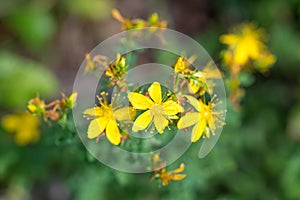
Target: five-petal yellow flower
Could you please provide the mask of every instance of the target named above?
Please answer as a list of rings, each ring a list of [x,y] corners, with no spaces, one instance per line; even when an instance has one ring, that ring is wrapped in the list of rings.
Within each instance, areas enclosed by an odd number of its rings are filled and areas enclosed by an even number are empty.
[[[265,70],[269,67],[275,62],[276,58],[274,55],[269,52],[264,42],[265,38],[264,30],[256,28],[254,24],[250,23],[246,23],[239,26],[230,34],[225,34],[220,37],[220,41],[224,44],[228,45],[228,50],[224,52],[223,58],[226,65],[231,66],[242,66],[246,64],[250,61],[259,61],[257,64],[261,70]]]
[[[191,141],[194,142],[198,141],[203,134],[204,132],[206,137],[210,138],[210,130],[214,136],[216,128],[220,127],[224,125],[223,115],[225,111],[215,111],[214,108],[216,104],[215,104],[211,102],[207,105],[200,100],[197,99],[192,96],[187,95],[183,96],[186,97],[189,102],[196,110],[196,112],[190,112],[186,113],[183,117],[180,118],[177,124],[178,129],[181,129],[189,127],[195,125],[192,130]]]
[[[161,179],[162,183],[163,187],[164,186],[168,185],[170,181],[178,181],[184,179],[186,176],[186,174],[181,174],[181,172],[183,172],[185,167],[184,163],[181,163],[180,167],[176,169],[168,171],[165,168],[165,167],[162,168],[159,173],[159,178]]]
[[[167,118],[175,115],[183,110],[181,106],[176,102],[170,99],[163,101],[162,98],[162,92],[160,83],[155,82],[148,88],[148,92],[151,99],[139,93],[133,92],[129,93],[128,96],[129,100],[134,108],[141,110],[146,110],[137,117],[133,125],[132,130],[135,132],[146,129],[153,120],[156,129],[158,133],[162,134],[165,128],[168,126],[169,122]]]
[[[2,118],[1,123],[3,128],[9,133],[13,133],[14,135],[14,139],[17,144],[21,146],[24,146],[38,141],[40,137],[40,133],[38,127],[40,123],[39,118],[28,113],[23,113],[19,114],[14,114],[6,115]]]
[[[89,117],[93,119],[90,123],[88,129],[87,135],[89,139],[92,139],[97,137],[102,133],[105,131],[107,139],[112,143],[112,144],[117,145],[121,142],[121,134],[118,125],[117,121],[128,121],[132,119],[134,117],[135,113],[134,109],[131,107],[124,107],[119,109],[113,108],[111,104],[108,104],[100,99],[99,99],[101,107],[97,106],[87,109],[83,112],[84,115]]]

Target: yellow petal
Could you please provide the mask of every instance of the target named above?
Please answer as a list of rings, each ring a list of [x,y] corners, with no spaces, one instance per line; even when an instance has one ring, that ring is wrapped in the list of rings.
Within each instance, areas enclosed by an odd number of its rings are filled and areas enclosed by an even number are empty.
[[[109,121],[106,128],[106,136],[107,138],[112,144],[117,145],[121,142],[121,135],[117,124],[115,120],[109,120]]]
[[[185,99],[186,97],[188,101],[198,112],[200,109],[201,103],[200,105],[199,99],[198,101],[195,97],[188,95],[184,95]]]
[[[186,128],[195,124],[198,122],[199,122],[200,118],[200,113],[196,112],[188,112],[190,113],[186,113],[186,115],[180,118],[177,124],[178,129],[181,129]]]
[[[169,180],[164,179],[163,181],[162,179],[162,185],[164,186],[168,185],[169,181]]]
[[[119,109],[113,112],[115,117],[118,121],[129,121],[133,119],[136,113],[135,109],[131,107],[126,107]]]
[[[71,95],[69,96],[69,100],[72,104],[73,105],[74,105],[77,99],[78,93],[79,92],[75,92],[71,93]]]
[[[217,69],[219,68],[213,67],[212,63],[208,63],[203,70],[205,78],[208,79],[222,78],[223,74]]]
[[[106,76],[113,77],[114,77],[114,73],[112,72],[111,68],[106,68]]]
[[[203,120],[201,121],[195,125],[192,131],[191,140],[193,142],[195,142],[199,140],[205,130],[206,126],[206,122],[207,121]]]
[[[161,134],[162,134],[164,130],[168,125],[169,122],[168,121],[163,115],[154,115],[154,124],[156,128],[157,131]]]
[[[241,65],[243,65],[247,63],[249,58],[248,52],[246,51],[244,50],[246,49],[237,48],[235,52],[234,51],[233,60],[234,64]]]
[[[154,103],[148,98],[141,94],[140,93],[130,92],[128,95],[129,100],[131,104],[132,104],[134,108],[138,109],[143,110],[149,109]]]
[[[84,111],[83,110],[83,115],[88,115],[92,117],[102,117],[103,115],[103,109],[97,106],[95,106],[95,107],[87,109]]]
[[[178,181],[183,179],[187,176],[184,174],[175,174],[169,177],[171,178],[169,179],[173,180]]]
[[[19,117],[16,115],[7,115],[3,117],[1,121],[2,127],[8,132],[12,132],[18,129],[18,126],[20,126],[20,122],[22,122],[22,120],[20,121]]]
[[[183,109],[180,105],[180,104],[174,101],[170,100],[167,101],[163,103],[164,113],[166,115],[175,115],[179,112],[182,112],[183,110]]]
[[[189,85],[188,86],[189,92],[193,93],[194,94],[195,94],[199,91],[200,87],[200,83],[195,81],[196,80],[190,79],[189,81]]]
[[[125,21],[125,20],[118,10],[116,9],[112,9],[112,16],[116,19],[122,23]]]
[[[178,57],[175,64],[174,65],[174,69],[175,73],[179,73],[184,72],[185,69],[186,71],[187,67],[183,57],[179,56],[181,57]]]
[[[98,118],[97,118],[91,121],[88,128],[88,138],[91,139],[95,138],[96,137],[101,134],[104,130],[108,122],[108,120],[106,118],[102,117]]]
[[[239,39],[239,37],[235,35],[231,34],[225,34],[227,35],[222,35],[220,38],[221,43],[229,45],[233,45],[237,43]]]
[[[169,173],[179,173],[183,171],[184,171],[185,166],[184,163],[181,163],[180,167],[174,170],[169,171]]]
[[[161,103],[162,99],[162,93],[160,83],[156,82],[154,82],[148,89],[149,94],[153,101],[158,104]]]
[[[27,105],[27,109],[31,112],[33,113],[37,110],[37,106],[32,104],[28,104],[30,105]]]
[[[39,137],[39,132],[34,130],[24,130],[16,132],[15,136],[14,137],[15,142],[19,145],[22,146],[29,145],[27,144],[33,143],[37,141],[38,141]]]
[[[138,116],[133,125],[132,130],[132,131],[137,132],[137,131],[146,129],[152,120],[153,116],[151,114],[150,110],[148,110],[146,111],[140,115]]]

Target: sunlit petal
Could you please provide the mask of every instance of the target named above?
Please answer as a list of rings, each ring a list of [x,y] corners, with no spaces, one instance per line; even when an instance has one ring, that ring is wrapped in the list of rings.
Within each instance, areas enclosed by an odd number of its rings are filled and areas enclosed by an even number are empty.
[[[133,119],[136,113],[135,109],[131,107],[123,107],[125,108],[121,108],[113,112],[115,117],[118,121],[129,121]]]
[[[175,174],[169,177],[171,178],[169,179],[173,180],[178,181],[183,179],[187,176],[184,174]]]
[[[184,163],[180,163],[182,164],[179,166],[180,167],[174,170],[169,171],[169,173],[179,173],[183,171],[184,171],[185,167]]]
[[[133,125],[132,130],[132,131],[137,132],[137,131],[146,129],[152,120],[153,116],[151,114],[150,110],[148,110],[146,111],[140,115],[138,116]]]
[[[198,121],[199,123],[200,117],[200,113],[196,112],[188,112],[190,113],[186,113],[186,115],[180,118],[177,124],[178,129],[181,129],[189,127],[197,123]]]
[[[184,95],[185,99],[186,97],[188,101],[198,112],[200,108],[200,106],[199,99],[198,101],[195,97],[188,95]]]
[[[83,115],[87,115],[91,117],[102,117],[103,115],[103,109],[101,107],[95,106],[95,107],[87,109],[84,111],[83,110]]]
[[[109,120],[109,121],[106,128],[106,136],[107,138],[112,144],[117,145],[120,143],[121,139],[121,135],[117,124],[115,120]]]
[[[168,185],[169,181],[170,180],[165,179],[163,180],[162,181],[162,185],[164,186]]]
[[[165,115],[175,115],[179,112],[182,112],[183,110],[183,109],[177,102],[170,100],[169,100],[165,102],[164,101],[163,106]]]
[[[189,92],[196,94],[199,90],[201,85],[199,84],[201,83],[194,81],[196,80],[190,79],[189,81],[189,85],[188,86]]]
[[[168,121],[163,115],[154,115],[154,124],[157,131],[161,134],[162,134],[164,130],[168,125],[169,122]]]
[[[91,139],[95,138],[96,137],[101,134],[104,130],[108,122],[108,120],[104,117],[99,117],[101,118],[97,118],[91,121],[88,127],[88,138]]]
[[[162,99],[162,94],[161,87],[160,83],[156,82],[154,82],[148,89],[149,94],[153,101],[158,104],[161,103]]]
[[[139,93],[132,92],[131,91],[128,95],[129,100],[133,107],[137,109],[144,110],[148,109],[154,104],[152,100]]]
[[[205,132],[206,124],[205,120],[203,120],[201,121],[195,125],[192,131],[191,140],[193,142],[194,142],[198,141],[203,134],[204,130]]]
[[[220,41],[224,44],[233,45],[231,44],[236,44],[239,39],[239,37],[233,34],[227,34],[225,35],[224,35],[220,37]]]

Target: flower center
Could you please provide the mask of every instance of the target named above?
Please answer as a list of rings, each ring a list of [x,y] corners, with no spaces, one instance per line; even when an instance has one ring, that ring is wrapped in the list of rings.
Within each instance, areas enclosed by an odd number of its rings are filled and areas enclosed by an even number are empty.
[[[205,111],[204,114],[205,117],[208,117],[209,116],[209,112],[207,111]]]
[[[150,110],[153,116],[154,115],[163,115],[164,113],[164,109],[162,105],[158,104],[154,104],[150,109]]]
[[[114,115],[111,108],[108,106],[106,107],[104,107],[103,112],[104,117],[107,119],[114,119]]]

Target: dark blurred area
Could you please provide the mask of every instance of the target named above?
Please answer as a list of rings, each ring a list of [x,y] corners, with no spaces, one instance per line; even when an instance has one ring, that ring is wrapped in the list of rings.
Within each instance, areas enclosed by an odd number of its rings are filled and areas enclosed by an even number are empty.
[[[113,170],[97,162],[88,154],[83,146],[70,144],[57,147],[50,143],[51,139],[44,139],[45,134],[55,138],[57,134],[68,134],[54,125],[51,129],[41,124],[41,142],[24,147],[15,144],[11,136],[0,128],[0,200],[46,199],[55,200],[76,199],[80,200],[93,199],[239,199],[300,199],[300,22],[300,0],[268,0],[264,1],[252,0],[186,0],[146,1],[134,0],[20,0],[2,0],[0,4],[0,115],[25,111],[28,100],[37,95],[47,99],[53,99],[59,96],[59,92],[63,90],[70,92],[78,69],[88,52],[105,39],[121,31],[119,22],[111,17],[111,9],[116,8],[127,18],[146,18],[153,12],[157,12],[161,18],[168,21],[168,28],[184,33],[198,41],[207,51],[219,66],[220,64],[220,51],[225,48],[219,41],[219,37],[235,25],[245,22],[252,22],[265,29],[269,39],[268,44],[270,50],[278,59],[267,75],[255,74],[255,83],[246,89],[246,95],[241,104],[242,108],[238,113],[229,106],[227,113],[226,125],[218,143],[206,158],[198,159],[197,155],[200,144],[194,144],[178,162],[185,161],[187,178],[180,182],[173,183],[160,189],[155,182],[150,182],[151,174],[129,174]]]

